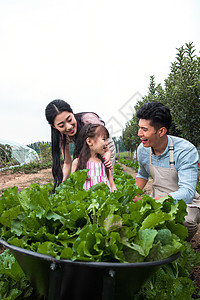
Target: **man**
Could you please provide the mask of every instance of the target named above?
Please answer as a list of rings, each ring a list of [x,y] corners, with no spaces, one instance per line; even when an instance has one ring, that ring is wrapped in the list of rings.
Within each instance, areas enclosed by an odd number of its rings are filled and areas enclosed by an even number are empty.
[[[167,131],[169,130],[171,123],[171,116],[169,108],[158,102],[150,102],[145,104],[138,110],[136,115],[139,119],[139,126],[138,135],[142,142],[138,148],[137,154],[139,165],[138,174],[136,178],[136,185],[142,189],[143,189],[147,182],[150,174],[153,179],[152,192],[151,196],[156,199],[169,195],[176,200],[183,199],[187,205],[187,209],[188,215],[186,216],[184,225],[188,228],[188,241],[192,238],[198,229],[198,225],[200,222],[200,197],[196,192],[196,188],[198,172],[197,168],[198,158],[198,152],[194,145],[185,139],[173,136],[167,135]]]

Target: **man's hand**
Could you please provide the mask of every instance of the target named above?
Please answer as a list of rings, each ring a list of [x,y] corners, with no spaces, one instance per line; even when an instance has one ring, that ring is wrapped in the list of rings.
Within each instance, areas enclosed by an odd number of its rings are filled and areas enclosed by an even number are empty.
[[[137,195],[133,198],[133,201],[134,203],[138,201],[138,200],[142,200],[142,196],[140,196],[139,194]]]

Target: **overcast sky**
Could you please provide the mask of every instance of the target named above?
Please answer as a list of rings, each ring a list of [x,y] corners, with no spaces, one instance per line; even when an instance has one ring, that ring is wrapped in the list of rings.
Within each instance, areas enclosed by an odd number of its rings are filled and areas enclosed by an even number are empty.
[[[70,103],[74,112],[93,111],[100,115],[115,136],[122,134],[120,130],[131,116],[135,102],[147,94],[150,76],[155,75],[156,83],[163,83],[170,71],[170,65],[175,59],[177,49],[189,42],[193,42],[199,56],[200,44],[200,0],[142,0],[138,1],[130,0],[75,0],[71,1],[63,0],[0,0],[0,111],[0,138],[6,139],[25,144],[41,141],[50,141],[50,129],[45,118],[44,111],[47,104],[52,100],[58,98],[65,100]]]

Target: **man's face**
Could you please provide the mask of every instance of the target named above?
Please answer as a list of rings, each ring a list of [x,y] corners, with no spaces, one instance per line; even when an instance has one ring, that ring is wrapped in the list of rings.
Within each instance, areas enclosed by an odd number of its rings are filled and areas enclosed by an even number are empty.
[[[160,140],[159,130],[155,131],[157,130],[152,126],[151,127],[150,122],[152,121],[144,119],[140,119],[139,122],[138,136],[139,136],[141,140],[144,147],[151,147],[153,148],[157,146]]]

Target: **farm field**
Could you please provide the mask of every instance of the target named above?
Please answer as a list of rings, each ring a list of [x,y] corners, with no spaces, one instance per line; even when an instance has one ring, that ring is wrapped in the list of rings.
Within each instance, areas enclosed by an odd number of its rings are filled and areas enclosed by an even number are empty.
[[[43,169],[37,173],[33,173],[27,174],[20,172],[14,173],[12,174],[10,170],[0,172],[0,194],[2,194],[3,190],[4,190],[10,187],[17,186],[19,191],[20,191],[26,188],[31,184],[33,183],[44,184],[51,182],[53,182],[53,176],[52,178],[51,168],[47,169]]]
[[[33,183],[44,184],[54,181],[51,172],[51,168],[48,169],[44,169],[38,172],[39,173],[29,174],[24,174],[23,172],[15,173],[12,174],[11,171],[6,171],[0,172],[0,194],[2,194],[3,190],[4,190],[10,187],[17,186],[19,191],[23,190],[31,184]],[[200,266],[194,268],[191,274],[191,279],[197,284],[195,285],[199,287],[200,290]],[[192,246],[195,250],[196,251],[200,252],[200,228],[199,228],[198,232],[192,240],[191,243]],[[124,165],[121,164],[121,165],[126,173],[134,177],[135,178],[137,173],[135,173],[133,169]],[[151,182],[149,182],[145,190],[146,193],[150,193],[151,189]]]

